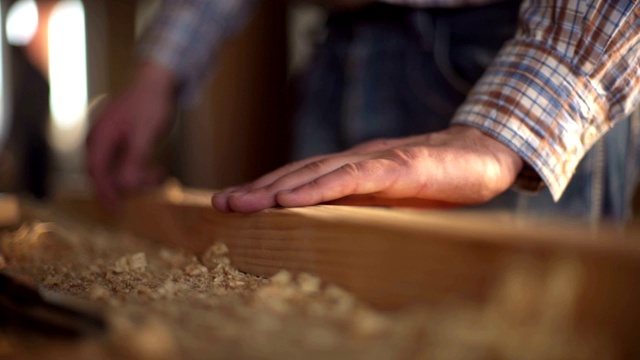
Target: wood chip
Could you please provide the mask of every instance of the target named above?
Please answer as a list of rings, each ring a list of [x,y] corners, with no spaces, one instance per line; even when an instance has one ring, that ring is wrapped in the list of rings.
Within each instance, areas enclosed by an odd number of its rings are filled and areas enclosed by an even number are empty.
[[[90,289],[89,292],[89,298],[93,300],[108,300],[111,296],[111,295],[110,291],[103,287],[97,284],[93,284]]]
[[[196,276],[208,274],[208,269],[204,266],[200,264],[189,264],[185,269],[185,273],[186,273],[192,276]]]
[[[297,277],[297,283],[302,293],[309,295],[314,294],[318,294],[320,291],[321,280],[317,277],[307,273],[299,273]]]
[[[287,285],[291,283],[293,278],[292,274],[289,272],[285,270],[281,270],[270,278],[270,280],[272,284],[281,285]]]
[[[147,265],[146,257],[145,253],[141,252],[128,256],[127,261],[128,259],[129,268],[134,271],[143,271],[146,269]]]

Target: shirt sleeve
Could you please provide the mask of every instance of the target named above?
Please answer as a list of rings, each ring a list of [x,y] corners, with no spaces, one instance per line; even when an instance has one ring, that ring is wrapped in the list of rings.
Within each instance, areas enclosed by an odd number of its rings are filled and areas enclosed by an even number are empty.
[[[178,88],[178,99],[182,104],[187,106],[194,103],[205,78],[210,74],[215,55],[223,40],[242,27],[258,0],[164,0],[154,20],[144,34],[138,48],[138,60],[143,61],[151,61],[166,68],[172,72],[176,79]]]
[[[581,159],[589,148],[619,120],[630,113],[639,102],[640,58],[640,5],[635,1],[524,0],[520,12],[520,24],[515,38],[506,44],[454,116],[452,123],[474,126],[502,142],[518,153],[527,164],[526,169],[532,168],[549,188],[556,201],[560,198]]]

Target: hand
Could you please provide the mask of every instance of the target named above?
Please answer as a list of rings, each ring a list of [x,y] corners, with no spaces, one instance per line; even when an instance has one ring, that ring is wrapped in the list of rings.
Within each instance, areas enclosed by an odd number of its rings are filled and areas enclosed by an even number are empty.
[[[156,140],[168,126],[168,116],[172,105],[174,84],[172,76],[167,70],[152,64],[147,64],[140,67],[126,91],[106,108],[92,128],[87,141],[88,161],[89,172],[100,200],[109,209],[116,210],[124,194],[161,182],[163,177],[162,172],[151,167],[150,162]]]
[[[214,207],[221,211],[249,212],[277,206],[294,207],[330,202],[336,203],[366,205],[411,205],[476,204],[486,202],[507,189],[514,181],[523,164],[521,158],[512,150],[493,138],[472,127],[464,126],[455,126],[443,131],[405,138],[372,141],[355,147],[344,152],[314,157],[287,165],[261,177],[248,185],[226,189],[214,195],[212,201]]]

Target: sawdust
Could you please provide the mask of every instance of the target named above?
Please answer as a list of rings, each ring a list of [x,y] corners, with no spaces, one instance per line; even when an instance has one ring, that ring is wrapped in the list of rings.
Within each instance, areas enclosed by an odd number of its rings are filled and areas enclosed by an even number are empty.
[[[280,271],[268,280],[240,272],[232,266],[227,247],[221,243],[213,244],[200,258],[180,250],[169,248],[123,233],[110,231],[46,213],[46,221],[31,219],[17,230],[0,233],[0,265],[4,272],[29,278],[47,291],[82,301],[103,311],[109,325],[107,335],[98,337],[89,336],[79,341],[61,343],[34,336],[26,340],[0,330],[0,356],[23,358],[162,359],[327,359],[611,359],[609,344],[597,338],[576,337],[564,326],[572,320],[563,315],[571,312],[574,290],[580,282],[580,268],[571,262],[559,261],[551,278],[540,275],[535,264],[519,258],[486,307],[455,304],[446,309],[414,308],[393,312],[376,311],[361,302],[348,291],[334,284],[327,284],[311,274]],[[549,292],[549,299],[559,310],[553,317],[539,318],[539,304],[532,304],[528,295],[530,291]]]

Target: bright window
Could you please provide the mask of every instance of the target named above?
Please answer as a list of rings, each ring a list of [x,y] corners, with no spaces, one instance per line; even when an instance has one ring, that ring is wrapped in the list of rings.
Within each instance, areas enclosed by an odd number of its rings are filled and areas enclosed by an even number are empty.
[[[49,22],[49,63],[50,101],[52,121],[52,144],[56,150],[64,152],[76,150],[83,142],[87,128],[86,113],[88,99],[85,15],[83,4],[80,0],[63,0],[58,3],[52,11]]]

